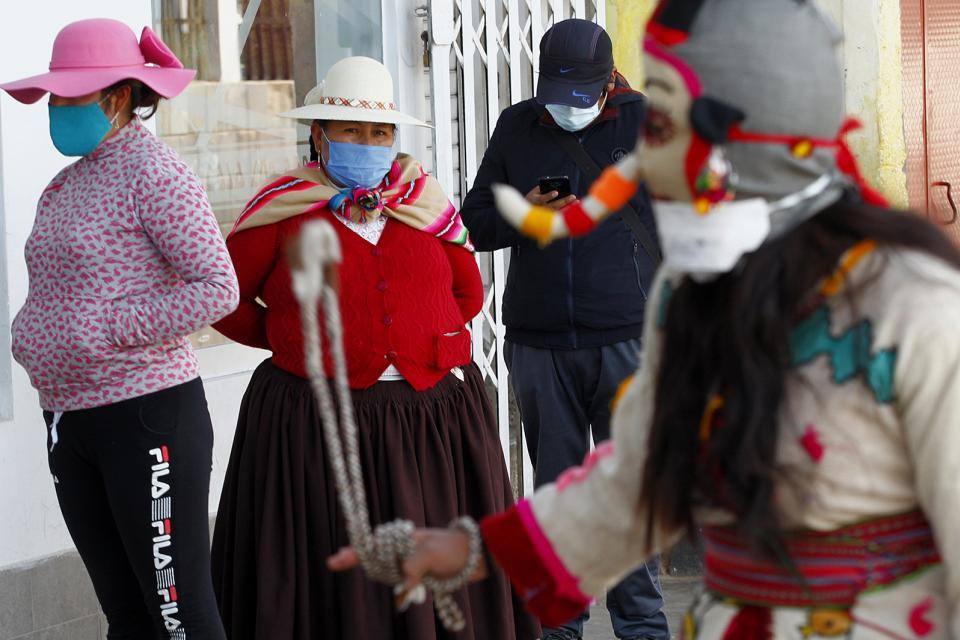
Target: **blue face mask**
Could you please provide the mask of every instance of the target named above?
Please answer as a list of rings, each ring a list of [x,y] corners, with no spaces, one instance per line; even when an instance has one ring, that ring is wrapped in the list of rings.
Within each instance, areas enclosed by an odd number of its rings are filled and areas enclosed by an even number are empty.
[[[100,107],[101,102],[75,106],[49,106],[50,135],[54,145],[63,155],[72,157],[88,155],[96,149],[114,124],[109,120]]]
[[[392,167],[396,154],[392,147],[346,143],[331,141],[323,131],[323,136],[327,140],[329,152],[329,159],[325,162],[325,167],[330,177],[344,186],[371,189],[378,186]]]

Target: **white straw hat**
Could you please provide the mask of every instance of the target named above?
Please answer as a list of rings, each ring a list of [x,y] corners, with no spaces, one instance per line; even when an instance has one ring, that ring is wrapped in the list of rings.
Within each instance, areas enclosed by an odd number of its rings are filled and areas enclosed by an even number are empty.
[[[342,59],[330,68],[323,83],[309,92],[302,107],[279,114],[281,117],[304,120],[331,120],[402,124],[429,127],[426,123],[398,111],[394,101],[393,80],[389,71],[382,63],[367,57],[356,56]]]

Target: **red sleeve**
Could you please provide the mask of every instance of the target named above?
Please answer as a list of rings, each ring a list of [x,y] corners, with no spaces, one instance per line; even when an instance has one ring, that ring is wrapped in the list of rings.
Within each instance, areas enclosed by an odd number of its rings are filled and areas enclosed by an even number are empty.
[[[226,243],[236,272],[240,290],[240,298],[237,310],[212,326],[232,340],[248,346],[265,349],[270,349],[266,328],[266,308],[257,301],[264,283],[274,264],[277,250],[279,231],[275,223],[242,231],[230,237]]]
[[[483,285],[479,269],[474,254],[460,246],[447,242],[441,242],[447,255],[453,274],[453,294],[466,324],[482,310],[483,298]]]
[[[554,551],[545,535],[537,523],[528,501],[522,501],[505,512],[487,517],[480,524],[482,535],[487,548],[498,564],[510,578],[515,590],[529,611],[540,619],[546,627],[557,627],[580,615],[590,604],[591,600],[579,590],[577,578],[570,574]]]

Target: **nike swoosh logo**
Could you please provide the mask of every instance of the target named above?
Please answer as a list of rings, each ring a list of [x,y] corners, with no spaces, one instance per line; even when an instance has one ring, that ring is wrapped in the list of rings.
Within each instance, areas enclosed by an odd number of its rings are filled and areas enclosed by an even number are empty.
[[[589,98],[590,96],[589,94],[581,93],[577,92],[579,91],[574,90],[571,94],[575,97],[584,98]]]
[[[574,70],[576,68],[573,67],[569,68],[560,68],[559,72],[561,73],[559,74],[566,74]]]

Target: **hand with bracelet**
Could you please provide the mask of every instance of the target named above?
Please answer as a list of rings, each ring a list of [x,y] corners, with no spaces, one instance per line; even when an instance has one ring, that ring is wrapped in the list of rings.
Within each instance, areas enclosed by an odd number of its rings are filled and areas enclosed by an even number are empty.
[[[403,608],[413,600],[412,594],[422,583],[425,575],[441,581],[455,578],[460,575],[468,563],[470,555],[471,537],[465,530],[457,528],[446,529],[418,529],[413,535],[415,550],[401,563],[405,580],[397,591],[396,600],[398,607]],[[359,556],[353,547],[345,547],[329,558],[326,565],[333,571],[342,572],[359,566]],[[467,583],[479,582],[487,577],[489,569],[486,553],[482,553],[474,571],[467,579]]]

